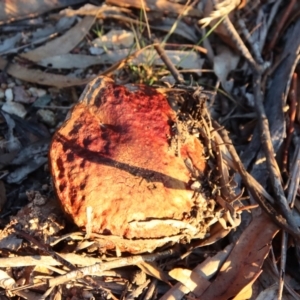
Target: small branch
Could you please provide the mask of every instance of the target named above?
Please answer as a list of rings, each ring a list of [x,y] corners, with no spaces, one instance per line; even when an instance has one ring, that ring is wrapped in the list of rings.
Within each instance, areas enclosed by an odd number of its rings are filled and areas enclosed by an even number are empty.
[[[290,106],[289,111],[289,122],[287,130],[287,137],[285,141],[284,147],[283,156],[282,168],[283,172],[287,172],[288,168],[287,163],[288,165],[288,153],[294,130],[294,124],[296,117],[297,96],[297,73],[294,73],[292,79],[291,88],[289,94],[289,102]]]
[[[129,257],[121,258],[106,262],[100,263],[95,264],[87,267],[79,268],[63,275],[52,279],[48,279],[48,287],[51,287],[66,283],[67,282],[72,280],[76,280],[88,275],[100,275],[103,271],[130,265],[136,265],[142,262],[146,261],[150,262],[154,261],[159,258],[167,257],[174,254],[176,252],[171,249],[163,252],[146,255],[138,255]]]
[[[300,243],[300,231],[295,225],[288,222],[286,220],[282,215],[278,214],[274,208],[265,200],[253,186],[252,183],[251,178],[246,170],[239,157],[226,131],[223,129],[218,131],[222,137],[229,151],[233,161],[234,162],[239,173],[244,183],[251,194],[255,200],[260,206],[269,216],[273,221],[276,224],[281,228],[285,230],[295,238]],[[219,129],[221,128],[215,121],[214,126]]]
[[[185,82],[183,77],[178,71],[174,65],[166,54],[164,50],[160,45],[158,41],[155,41],[154,46],[155,49],[159,55],[161,59],[165,64],[168,69],[174,78],[176,82],[177,83],[184,84]]]
[[[51,249],[50,246],[44,244],[40,242],[30,235],[24,231],[14,228],[15,233],[28,241],[35,245],[41,250],[45,251],[47,253],[54,259],[60,263],[64,266],[71,270],[75,270],[76,268],[75,266],[66,260],[61,256]]]
[[[226,28],[226,29],[230,35],[231,38],[235,44],[238,49],[247,61],[251,67],[253,69],[257,71],[255,72],[262,72],[262,66],[258,65],[256,61],[253,58],[251,54],[240,37],[240,36],[234,27],[228,16],[225,19],[224,17],[223,23]]]
[[[293,231],[298,233],[298,236],[300,232],[295,222],[290,209],[287,202],[281,182],[281,177],[277,163],[275,159],[275,155],[273,147],[270,133],[268,120],[265,112],[262,99],[261,84],[261,74],[255,74],[253,80],[254,93],[256,102],[255,108],[256,108],[258,120],[260,128],[261,135],[261,139],[264,151],[269,172],[269,175],[274,193],[274,198],[276,199],[279,206],[284,217],[287,221],[290,227],[293,228]],[[297,237],[299,240],[300,236]]]
[[[289,16],[290,15],[292,10],[296,3],[296,0],[291,0],[289,4],[281,18],[281,19],[277,24],[276,29],[275,27],[274,33],[272,39],[267,47],[267,52],[268,52],[272,51],[275,45],[278,40],[279,35],[282,31],[282,29]]]

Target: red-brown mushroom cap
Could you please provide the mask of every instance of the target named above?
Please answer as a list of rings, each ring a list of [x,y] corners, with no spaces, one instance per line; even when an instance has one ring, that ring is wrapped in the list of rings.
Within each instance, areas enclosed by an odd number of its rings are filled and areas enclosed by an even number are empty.
[[[191,175],[184,161],[188,157],[202,173],[205,168],[205,161],[203,157],[203,148],[199,140],[193,136],[187,136],[183,142],[178,139],[178,152],[171,145],[171,138],[176,139],[177,132],[173,132],[173,125],[176,120],[176,115],[169,105],[165,96],[154,89],[145,85],[133,86],[129,88],[115,84],[111,79],[100,77],[92,81],[85,90],[80,101],[73,109],[70,116],[55,134],[50,149],[50,163],[55,189],[64,210],[74,221],[79,226],[84,228],[87,224],[86,213],[87,206],[93,208],[92,232],[114,235],[127,238],[157,238],[175,235],[185,230],[179,226],[175,228],[168,220],[184,221],[188,225],[194,203],[193,192],[189,187]],[[143,221],[149,221],[147,229],[143,226]]]

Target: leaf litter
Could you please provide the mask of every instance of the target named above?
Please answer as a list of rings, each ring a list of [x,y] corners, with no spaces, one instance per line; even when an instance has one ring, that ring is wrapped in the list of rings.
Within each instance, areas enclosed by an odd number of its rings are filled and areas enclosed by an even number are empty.
[[[0,244],[1,286],[7,297],[17,295],[22,298],[54,297],[60,294],[73,299],[85,297],[104,298],[141,298],[148,292],[147,297],[171,299],[180,299],[185,296],[209,299],[255,299],[276,297],[280,299],[299,298],[297,285],[288,279],[293,269],[280,258],[286,256],[298,266],[299,223],[298,174],[298,130],[296,125],[292,133],[285,131],[290,117],[286,110],[292,110],[290,88],[295,94],[297,89],[291,79],[297,68],[299,49],[299,20],[291,24],[283,16],[288,28],[278,28],[283,45],[271,31],[275,16],[278,16],[279,8],[286,9],[286,14],[292,14],[285,4],[278,5],[271,1],[260,3],[223,2],[221,6],[213,6],[213,1],[207,1],[206,8],[202,10],[202,0],[197,7],[165,1],[131,1],[127,3],[107,1],[105,5],[64,11],[60,14],[48,12],[51,20],[61,20],[68,12],[77,23],[65,33],[53,25],[50,30],[42,26],[40,34],[28,23],[18,24],[33,36],[30,48],[18,33],[2,35],[4,53],[17,48],[20,53],[12,60],[4,55],[0,58],[1,90],[8,99],[4,102],[1,97],[0,147],[1,177],[5,184],[1,190],[1,240]],[[107,74],[122,82],[144,82],[166,88],[169,84],[162,79],[165,73],[171,74],[175,79],[182,78],[187,86],[204,86],[208,112],[230,132],[231,140],[226,140],[222,134],[217,138],[221,127],[207,124],[209,136],[206,149],[213,155],[218,178],[224,178],[224,185],[211,187],[225,213],[220,214],[205,240],[193,240],[186,243],[157,250],[150,254],[133,255],[125,254],[117,248],[113,251],[106,249],[119,237],[95,235],[92,239],[90,233],[77,232],[62,216],[50,183],[47,161],[48,138],[62,122],[69,107],[76,103],[84,85],[97,75]],[[90,55],[90,48],[97,37],[92,27],[103,27],[104,35],[111,30],[123,30],[133,34],[133,44],[114,44],[114,50],[102,45],[98,55]],[[280,149],[287,135],[292,137],[288,152],[287,171],[276,173],[267,159],[276,155],[278,165],[282,160]],[[265,101],[266,115],[270,124],[271,140],[266,142],[260,138],[268,134],[268,128],[259,126],[264,110],[252,114],[259,105],[258,86]],[[163,53],[171,60],[165,60],[152,49],[153,39],[146,34],[148,25],[162,43]],[[202,39],[210,58],[185,46],[187,42],[193,41],[192,47]],[[178,26],[166,42],[157,19],[169,25],[163,29],[171,32],[172,22],[176,25],[176,17]],[[286,195],[275,189],[277,183],[272,174],[290,187],[286,204]],[[2,24],[29,16],[20,9],[20,15],[0,16]],[[43,111],[34,106],[36,99],[47,96]],[[288,233],[291,242],[287,242],[275,233],[280,229]],[[272,268],[272,280],[267,287],[263,282],[264,274],[269,274]],[[258,73],[262,74],[261,87],[250,80]],[[32,95],[29,88],[37,88],[45,91],[44,95]],[[241,158],[237,160],[229,146],[232,142]],[[179,105],[183,103],[180,94],[172,93]],[[260,71],[265,65],[263,59],[272,66],[265,72]],[[212,264],[212,269],[204,276],[204,267]],[[242,200],[233,198],[232,190],[238,195],[243,195]],[[16,107],[21,102],[24,109],[21,115]],[[51,10],[41,6],[37,14]],[[140,281],[132,279],[139,273],[143,274]],[[59,88],[57,93],[50,92],[53,86]],[[119,32],[115,31],[112,37],[119,38]],[[214,29],[220,17],[224,20]],[[274,52],[275,43],[281,51]],[[12,205],[12,199],[21,206]],[[136,9],[140,9],[142,14],[136,14]],[[219,157],[217,149],[223,149]],[[210,28],[199,28],[209,24]],[[176,85],[172,91],[182,87]],[[141,42],[142,48],[135,48]],[[230,171],[223,173],[230,165]],[[11,103],[8,111],[6,103]],[[246,169],[241,168],[241,161]]]

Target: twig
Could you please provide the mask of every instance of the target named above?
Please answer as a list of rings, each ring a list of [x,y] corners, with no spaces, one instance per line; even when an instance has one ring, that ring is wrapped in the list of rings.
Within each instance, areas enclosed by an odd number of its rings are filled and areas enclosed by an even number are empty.
[[[178,71],[174,65],[166,54],[163,48],[160,46],[158,41],[153,41],[155,42],[154,47],[157,52],[164,63],[169,70],[176,81],[178,83],[184,84],[184,79],[183,77]]]
[[[288,168],[287,166],[288,162],[288,152],[292,138],[292,137],[294,130],[294,123],[296,118],[296,114],[297,94],[297,73],[294,73],[292,78],[291,87],[289,94],[290,109],[289,110],[289,124],[287,130],[287,137],[285,141],[283,155],[283,159],[282,166],[283,172],[287,172]]]
[[[49,246],[42,243],[38,241],[33,237],[27,233],[21,230],[19,230],[15,228],[14,231],[15,229],[16,234],[22,237],[28,241],[34,244],[40,248],[38,249],[40,249],[46,252],[52,257],[64,266],[71,270],[75,270],[76,268],[75,266],[66,260],[61,256],[51,249]]]
[[[293,208],[295,203],[295,199],[297,194],[298,189],[300,180],[300,145],[299,140],[294,153],[294,156],[292,165],[292,169],[290,173],[291,175],[289,180],[290,182],[288,190],[287,200],[291,208]]]
[[[244,183],[251,194],[255,200],[260,206],[269,216],[279,227],[285,230],[289,233],[300,243],[300,233],[299,229],[288,222],[282,215],[278,214],[274,208],[263,198],[253,186],[252,183],[251,178],[246,170],[239,157],[226,131],[224,129],[219,131],[231,155],[232,159],[235,164],[238,171]],[[220,129],[220,127],[214,120],[214,126]]]
[[[254,41],[252,36],[248,30],[246,26],[245,22],[242,18],[238,18],[238,23],[244,36],[249,43],[249,44],[252,48],[252,51],[257,62],[261,65],[264,63],[263,59],[260,52],[260,48],[258,42],[256,42]]]
[[[288,236],[286,232],[282,232],[281,247],[281,248],[280,269],[278,281],[278,300],[282,300],[282,296],[284,284],[284,277],[286,264],[287,254],[287,242]]]
[[[263,104],[262,98],[261,85],[261,74],[254,74],[253,81],[254,92],[256,103],[255,107],[256,109],[259,124],[260,128],[262,145],[263,147],[269,172],[269,177],[271,181],[275,199],[280,208],[284,218],[285,218],[289,227],[293,231],[293,235],[296,239],[296,240],[300,241],[300,231],[292,216],[291,211],[288,205],[281,182],[281,177],[277,163],[275,159],[275,155],[271,137],[269,129],[269,123],[265,111]],[[297,238],[295,235],[297,232]]]
[[[238,49],[250,65],[252,68],[258,72],[261,72],[262,70],[262,66],[258,65],[256,61],[253,58],[251,54],[240,37],[238,33],[234,27],[228,16],[224,18],[223,23],[231,38],[235,44]]]
[[[146,282],[139,286],[133,291],[128,294],[125,299],[128,300],[132,300],[138,298],[146,287],[150,284],[151,280],[149,278]]]
[[[115,260],[101,263],[98,263],[91,266],[80,268],[76,270],[69,272],[64,275],[48,280],[48,287],[56,286],[67,282],[73,280],[82,278],[88,275],[100,275],[103,271],[108,270],[115,268],[119,268],[124,266],[135,265],[145,261],[154,261],[159,258],[167,257],[174,254],[176,252],[171,249],[166,251],[152,254],[148,255],[138,255],[124,258],[116,259]]]
[[[157,284],[157,279],[152,277],[151,282],[143,299],[144,300],[148,300],[156,298],[154,296],[153,298]]]
[[[267,48],[267,52],[272,51],[278,39],[279,34],[281,33],[282,29],[290,14],[294,6],[295,6],[296,0],[291,0],[283,15],[282,16],[281,20],[278,23],[274,31],[274,33],[272,39],[269,44]]]

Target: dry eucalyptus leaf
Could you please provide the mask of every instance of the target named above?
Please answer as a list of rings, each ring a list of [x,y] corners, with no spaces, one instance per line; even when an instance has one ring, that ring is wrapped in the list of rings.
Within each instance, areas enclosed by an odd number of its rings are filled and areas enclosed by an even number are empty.
[[[27,176],[29,174],[36,170],[40,167],[47,162],[47,157],[39,156],[37,157],[36,157],[27,163],[26,165],[22,166],[11,172],[9,174],[6,178],[6,181],[9,183],[19,183],[23,181]]]
[[[232,89],[232,84],[228,80],[228,75],[231,71],[235,70],[241,57],[235,52],[233,52],[229,47],[225,46],[218,46],[217,44],[217,50],[218,54],[214,56],[214,66],[213,68],[216,75],[221,82],[222,86],[225,90],[226,92],[230,93]]]
[[[263,262],[269,251],[271,243],[270,242],[279,229],[265,214],[261,214],[260,216],[256,217],[244,231],[240,237],[225,263],[223,265],[217,277],[208,288],[201,296],[204,299],[217,299],[224,300],[235,296],[250,282],[260,273]]]
[[[6,53],[6,51],[10,50],[15,47],[16,44],[22,39],[22,35],[21,33],[17,33],[17,34],[9,38],[8,37],[4,39],[2,43],[0,45],[0,54]]]
[[[54,86],[59,88],[68,87],[79,85],[83,85],[89,82],[92,79],[86,79],[74,78],[62,75],[48,73],[38,70],[29,69],[17,63],[13,63],[8,66],[7,73],[14,77],[28,82],[37,83],[43,85],[50,86]],[[0,69],[3,70],[7,67],[7,61],[0,57]]]
[[[55,0],[51,1],[43,0],[11,0],[7,1],[0,1],[0,25],[9,22],[25,18],[36,16],[51,10],[71,5],[78,4],[84,2],[83,0]]]
[[[67,53],[74,49],[79,43],[86,35],[89,31],[95,20],[94,17],[87,16],[64,34],[61,36],[49,42],[44,45],[26,53],[21,54],[22,57],[30,60],[36,62],[40,61],[42,59],[56,55],[63,54]]]

